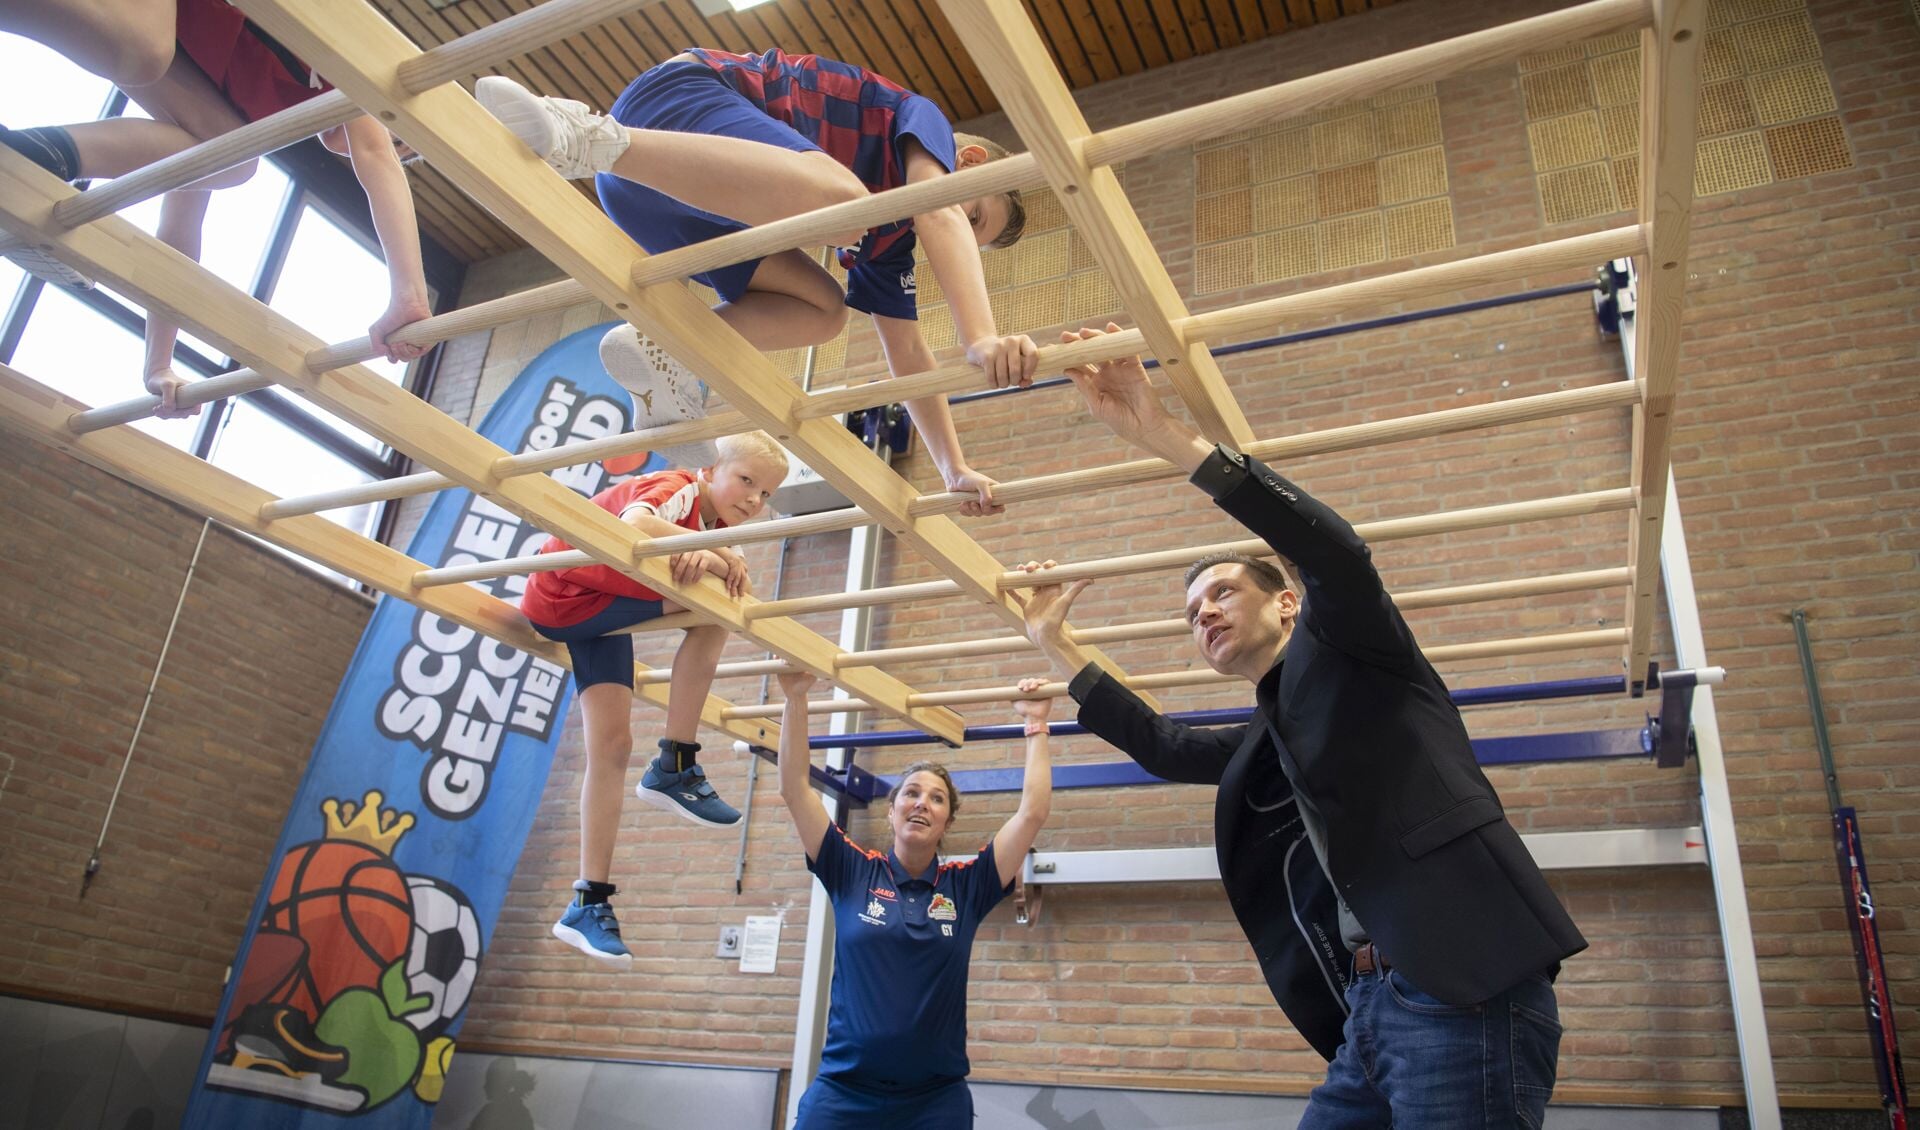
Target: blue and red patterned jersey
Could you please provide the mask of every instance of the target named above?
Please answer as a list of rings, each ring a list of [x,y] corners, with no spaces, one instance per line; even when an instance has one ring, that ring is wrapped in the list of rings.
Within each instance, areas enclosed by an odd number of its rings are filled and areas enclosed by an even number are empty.
[[[933,102],[865,69],[814,55],[789,55],[775,49],[756,56],[707,49],[690,49],[689,53],[715,69],[729,86],[774,118],[786,124],[852,171],[870,191],[880,192],[906,183],[904,139],[911,137],[950,172],[956,165],[956,145],[950,122]],[[856,249],[839,251],[840,265],[848,271],[848,305],[864,312],[912,320],[916,315],[912,219],[870,228]]]

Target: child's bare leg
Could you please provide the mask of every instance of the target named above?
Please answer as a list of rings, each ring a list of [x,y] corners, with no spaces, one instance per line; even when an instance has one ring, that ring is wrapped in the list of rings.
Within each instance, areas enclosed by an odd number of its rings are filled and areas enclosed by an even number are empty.
[[[178,55],[157,81],[146,85],[124,87],[128,97],[145,109],[156,122],[174,127],[186,136],[182,149],[196,142],[210,140],[245,125],[244,120],[204,72],[185,55]],[[257,166],[256,160],[210,176],[188,187],[198,190],[210,190],[240,184],[250,177]],[[95,172],[89,167],[89,175],[116,175],[106,172]],[[137,162],[122,171],[138,167]]]
[[[760,142],[722,136],[628,127],[629,145],[609,169],[612,174],[643,185],[711,213],[753,226],[868,196],[866,186],[847,168],[822,151],[795,151]],[[767,185],[778,185],[778,191],[768,191]]]
[[[134,117],[117,117],[72,124],[64,127],[73,142],[79,158],[79,177],[88,179],[117,177],[185,150],[201,140],[174,123]]]
[[[716,306],[716,313],[758,350],[771,351],[826,343],[838,335],[846,322],[845,294],[834,279],[804,251],[789,250],[763,259],[753,274],[748,290],[733,302]]]
[[[687,630],[673,661],[667,713],[666,737],[674,741],[690,743],[695,740],[701,713],[709,693],[719,658],[727,639],[727,630],[714,624]]]
[[[154,0],[0,0],[0,29],[36,39],[82,67],[123,87],[154,82],[165,72],[175,52],[176,4]]]
[[[581,690],[587,759],[581,794],[581,878],[597,883],[608,882],[633,743],[630,718],[633,696],[632,688],[616,683],[599,683]]]

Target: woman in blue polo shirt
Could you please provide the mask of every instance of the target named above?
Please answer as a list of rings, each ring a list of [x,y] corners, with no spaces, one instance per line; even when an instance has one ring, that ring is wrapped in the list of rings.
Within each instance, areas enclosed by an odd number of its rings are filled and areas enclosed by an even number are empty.
[[[974,1125],[965,1048],[967,972],[974,935],[985,915],[1006,895],[1051,807],[1051,768],[1046,735],[1051,699],[1017,700],[1013,706],[1026,723],[1026,760],[1020,806],[973,860],[941,863],[937,853],[961,801],[945,768],[928,761],[911,765],[889,797],[890,852],[861,848],[833,823],[809,782],[807,694],[814,677],[797,673],[779,678],[786,699],[779,761],[781,790],[812,871],[832,900],[836,933],[830,1012],[819,1074],[800,1101],[795,1130],[972,1130]],[[1032,692],[1043,680],[1021,682],[1022,692]]]

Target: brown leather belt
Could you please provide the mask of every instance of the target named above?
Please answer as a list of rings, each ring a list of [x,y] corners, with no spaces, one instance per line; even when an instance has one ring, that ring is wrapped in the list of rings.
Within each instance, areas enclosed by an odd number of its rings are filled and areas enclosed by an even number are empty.
[[[1392,967],[1390,963],[1373,942],[1367,942],[1354,952],[1354,972],[1359,975],[1379,973],[1383,974]]]

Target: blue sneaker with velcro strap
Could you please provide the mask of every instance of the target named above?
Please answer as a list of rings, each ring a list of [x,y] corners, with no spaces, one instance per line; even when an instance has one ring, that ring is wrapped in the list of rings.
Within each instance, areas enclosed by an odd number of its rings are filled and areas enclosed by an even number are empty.
[[[679,772],[664,772],[657,762],[649,765],[636,791],[637,796],[648,804],[674,812],[692,822],[715,827],[728,827],[740,821],[739,811],[721,799],[708,782],[701,765],[694,764]]]
[[[552,928],[553,935],[586,955],[607,966],[624,970],[631,966],[632,956],[620,937],[620,927],[612,907],[606,902],[583,904],[571,902],[562,918]]]

